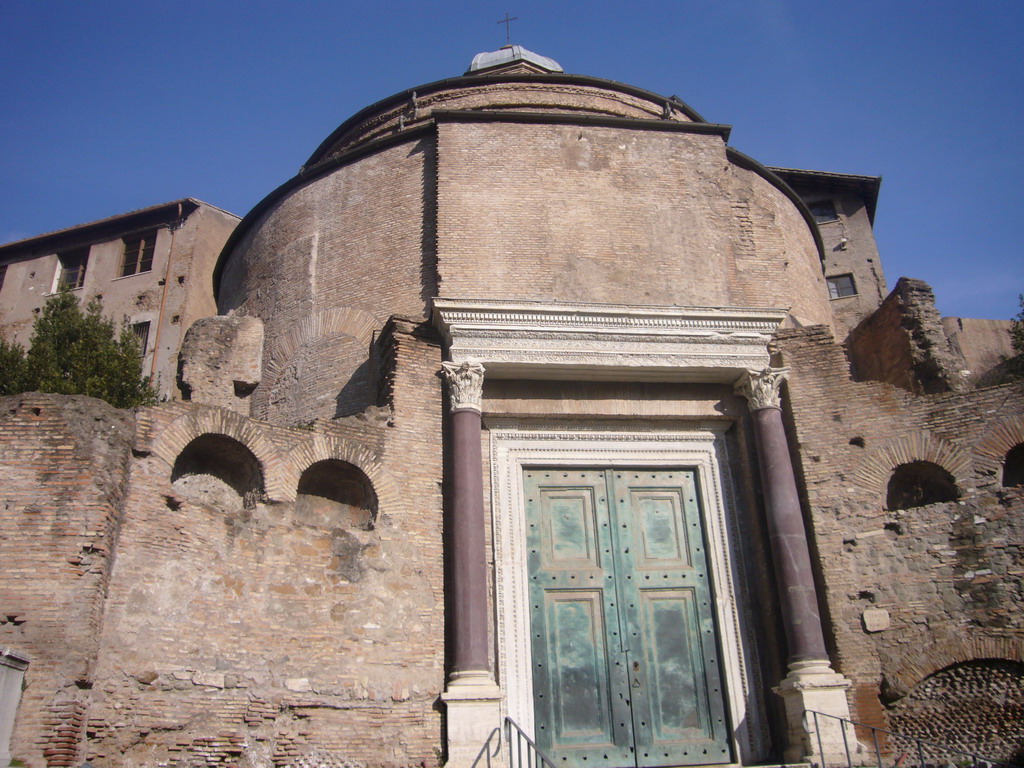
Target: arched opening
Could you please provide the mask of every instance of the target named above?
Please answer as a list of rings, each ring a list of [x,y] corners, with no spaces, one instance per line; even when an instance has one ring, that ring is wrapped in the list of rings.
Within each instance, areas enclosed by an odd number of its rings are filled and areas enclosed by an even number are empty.
[[[1019,486],[1024,486],[1024,442],[1012,448],[1006,455],[1003,467],[1003,472],[1002,485],[1006,487]]]
[[[891,510],[906,509],[942,502],[955,501],[959,495],[954,477],[939,465],[926,461],[916,461],[896,466],[888,483],[886,507]]]
[[[360,469],[344,461],[333,459],[327,459],[315,463],[305,470],[299,480],[295,507],[297,519],[302,522],[327,527],[345,527],[369,530],[373,528],[376,517],[378,501],[371,481]]]
[[[1024,666],[1021,662],[999,659],[975,659],[963,663],[953,664],[923,679],[890,707],[890,722],[896,732],[982,755],[988,759],[1015,762],[1024,757],[1024,730],[1020,727],[1024,719]],[[925,757],[936,764],[946,763],[954,755],[926,752]]]
[[[227,510],[234,510],[255,507],[263,492],[263,478],[259,461],[247,447],[238,441],[221,434],[204,434],[191,441],[176,459],[171,476],[172,486],[177,493],[189,501]]]

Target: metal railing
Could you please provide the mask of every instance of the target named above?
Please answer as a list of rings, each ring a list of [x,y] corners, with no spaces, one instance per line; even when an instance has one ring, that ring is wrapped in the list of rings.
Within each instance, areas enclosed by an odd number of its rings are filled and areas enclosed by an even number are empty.
[[[506,717],[502,728],[495,728],[488,737],[473,763],[473,768],[492,768],[492,761],[501,762],[496,760],[502,749],[502,730],[504,732],[507,755],[507,768],[556,768],[555,764],[540,750],[532,739],[510,718]]]
[[[554,763],[540,750],[532,739],[510,718],[506,717],[505,722],[506,738],[509,750],[509,768],[556,768]]]
[[[817,751],[811,764],[816,768],[828,768],[838,766],[876,766],[880,768],[1020,768],[1019,764],[998,761],[987,758],[975,753],[931,742],[920,738],[897,733],[832,715],[807,710],[804,715],[804,729],[816,739]],[[828,728],[840,730],[845,761],[833,759],[825,752],[822,737],[822,724]]]

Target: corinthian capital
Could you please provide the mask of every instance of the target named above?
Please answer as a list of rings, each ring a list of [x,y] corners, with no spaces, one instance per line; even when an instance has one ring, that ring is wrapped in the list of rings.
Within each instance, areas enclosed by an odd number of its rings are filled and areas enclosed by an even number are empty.
[[[452,362],[442,362],[443,373],[449,388],[452,411],[463,407],[481,412],[482,390],[485,370],[483,365],[474,360],[467,360],[460,364]]]
[[[767,367],[761,370],[747,370],[735,384],[734,391],[748,400],[750,410],[754,411],[766,408],[781,408],[780,392],[782,383],[788,378],[789,368],[773,368]]]

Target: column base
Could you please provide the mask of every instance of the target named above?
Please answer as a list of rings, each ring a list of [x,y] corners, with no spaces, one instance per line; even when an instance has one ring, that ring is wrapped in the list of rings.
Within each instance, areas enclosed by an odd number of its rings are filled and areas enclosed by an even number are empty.
[[[790,663],[788,676],[773,690],[784,699],[787,720],[789,744],[784,754],[785,760],[795,762],[809,762],[824,765],[835,763],[847,764],[847,754],[854,765],[859,764],[862,750],[853,728],[847,728],[845,743],[842,723],[832,718],[851,719],[846,692],[851,684],[849,680],[832,669],[828,660],[812,660]],[[816,727],[813,712],[832,717],[818,717]]]
[[[447,717],[447,757],[446,768],[471,768],[494,729],[502,727],[501,707],[503,693],[487,672],[466,672],[453,674],[441,699],[446,703]],[[492,768],[503,763],[502,741],[497,735],[491,742],[492,755],[490,761]],[[489,764],[483,757],[477,768],[483,768]]]

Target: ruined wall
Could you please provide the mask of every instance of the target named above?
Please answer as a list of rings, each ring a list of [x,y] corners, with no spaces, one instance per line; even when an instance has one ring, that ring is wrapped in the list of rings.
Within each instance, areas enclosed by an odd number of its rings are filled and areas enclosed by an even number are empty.
[[[933,393],[963,389],[968,385],[965,375],[966,363],[959,351],[951,346],[943,329],[931,288],[922,281],[903,277],[877,310],[851,331],[846,342],[854,375],[858,380],[886,382],[914,393]]]
[[[977,386],[985,386],[996,383],[1001,383],[1006,377],[1002,364],[1004,359],[1015,355],[1010,336],[1011,320],[995,320],[949,317],[943,317],[941,321],[943,329],[953,347],[963,355],[970,373],[969,380]]]
[[[198,320],[188,329],[182,342],[179,363],[178,385],[183,399],[195,403],[224,407],[244,415],[250,415],[250,395],[262,378],[263,324],[258,318],[243,316],[214,316]]]
[[[810,230],[792,202],[759,175],[729,164],[721,136],[604,127],[503,122],[497,116],[494,122],[442,122],[438,127],[438,267],[441,296],[654,305],[784,307],[801,323],[831,323],[819,258]]]
[[[792,367],[787,399],[810,517],[809,524],[818,558],[839,669],[852,680],[851,703],[856,719],[884,727],[890,710],[903,729],[929,736],[928,717],[903,702],[927,678],[951,665],[979,660],[1022,661],[1024,652],[1024,487],[1002,487],[1002,465],[1008,451],[1024,441],[1024,385],[1016,384],[974,391],[915,396],[888,383],[852,381],[843,351],[824,328],[780,332],[778,346],[783,363]],[[957,498],[908,509],[886,509],[887,490],[895,468],[917,462],[938,465],[954,479]],[[992,712],[978,689],[958,702],[960,713],[975,726],[946,739],[1002,760],[1012,754],[1011,745],[992,738]],[[1006,677],[984,683],[1002,687],[1008,705],[999,721],[1009,734],[1019,689]]]
[[[409,322],[389,325],[382,341],[386,406],[346,419],[317,422],[307,428],[278,428],[217,407],[179,403],[141,410],[136,417],[87,398],[66,398],[63,414],[52,406],[53,395],[4,400],[9,412],[0,422],[5,497],[0,643],[26,652],[33,660],[16,727],[13,754],[33,768],[78,764],[87,759],[100,766],[247,764],[266,768],[298,764],[435,765],[443,742],[438,698],[444,683],[444,622],[441,501],[440,350],[432,334]]]
[[[133,424],[132,414],[91,398],[34,393],[0,398],[0,615],[0,642],[31,658],[10,750],[15,757],[29,760],[33,766],[76,765],[77,746],[84,734],[86,708],[94,680],[104,603],[122,515],[122,502],[127,480]]]

